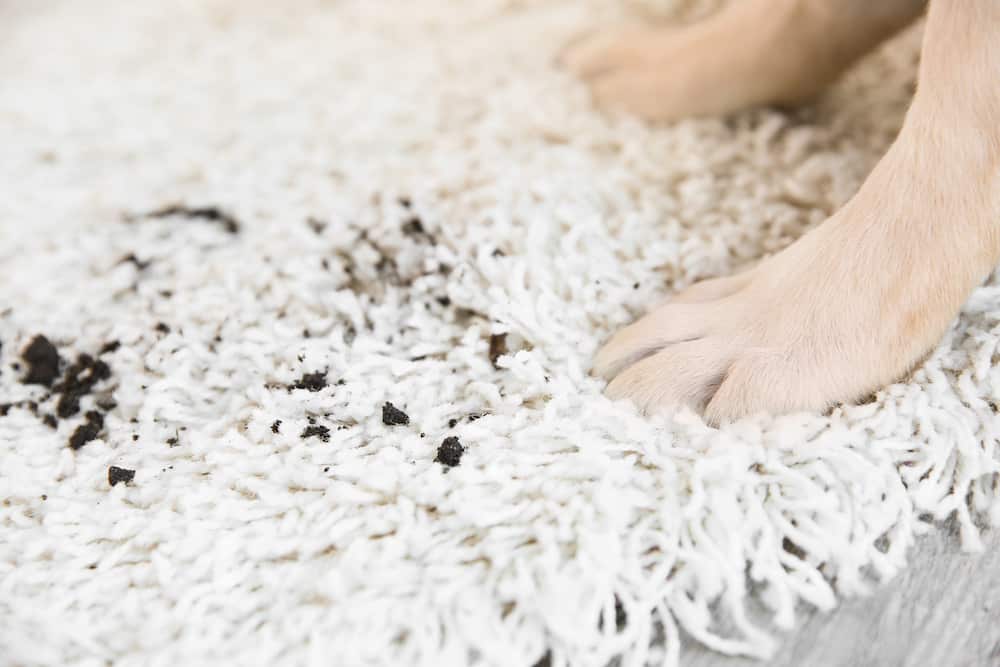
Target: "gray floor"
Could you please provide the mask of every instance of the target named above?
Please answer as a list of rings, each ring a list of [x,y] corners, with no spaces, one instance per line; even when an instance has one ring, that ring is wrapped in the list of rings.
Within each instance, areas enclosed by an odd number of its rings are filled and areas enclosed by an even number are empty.
[[[977,554],[962,553],[956,533],[943,530],[920,539],[914,549],[908,569],[873,597],[847,600],[831,614],[813,613],[792,632],[785,636],[783,646],[775,658],[768,662],[729,658],[691,646],[682,655],[682,667],[1000,667],[1000,529],[983,534],[985,552]]]

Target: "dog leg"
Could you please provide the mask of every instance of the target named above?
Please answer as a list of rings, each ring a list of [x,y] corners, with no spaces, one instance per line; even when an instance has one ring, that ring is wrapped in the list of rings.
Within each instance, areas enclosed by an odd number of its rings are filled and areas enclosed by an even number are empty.
[[[647,27],[600,32],[571,44],[561,55],[562,63],[587,81],[599,106],[626,110],[652,120],[671,120],[694,115],[719,114],[764,104],[790,105],[812,98],[853,62],[917,17],[925,6],[925,0],[742,0],[726,7],[716,15],[689,27]]]
[[[937,343],[970,293],[1000,261],[1000,58],[1000,3],[995,0],[932,0],[925,36],[917,92],[899,136],[854,197],[839,212],[781,252],[764,260],[749,273],[745,284],[736,283],[707,297],[670,302],[618,333],[598,353],[594,371],[610,380],[608,396],[631,399],[648,411],[685,404],[704,409],[710,423],[762,412],[821,410],[837,402],[855,400],[904,375]]]

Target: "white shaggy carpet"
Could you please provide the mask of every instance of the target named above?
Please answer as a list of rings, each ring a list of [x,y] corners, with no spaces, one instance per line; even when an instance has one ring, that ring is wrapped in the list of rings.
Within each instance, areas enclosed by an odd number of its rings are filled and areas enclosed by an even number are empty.
[[[866,62],[815,108],[791,114],[766,111],[655,128],[594,112],[581,85],[551,65],[555,50],[580,28],[615,19],[618,0],[481,0],[56,3],[0,4],[0,404],[0,526],[0,665],[530,665],[679,664],[685,642],[698,641],[725,653],[766,656],[804,604],[826,609],[901,570],[915,535],[952,514],[975,549],[978,523],[1000,522],[996,351],[1000,340],[1000,281],[979,288],[944,341],[917,372],[862,406],[709,428],[691,413],[647,419],[605,399],[586,369],[599,342],[667,293],[782,248],[848,198],[898,129],[912,87],[919,35],[911,32]],[[52,420],[80,352],[94,355],[114,340],[121,345],[100,355],[111,376],[84,388],[80,412]],[[39,333],[55,344],[62,359],[62,395],[22,381],[30,370],[21,353]],[[95,437],[75,450],[67,445],[89,411]],[[386,400],[408,413],[407,425],[382,424]],[[451,435],[465,448],[456,462],[438,447]],[[132,481],[109,485],[109,466],[135,471]]]

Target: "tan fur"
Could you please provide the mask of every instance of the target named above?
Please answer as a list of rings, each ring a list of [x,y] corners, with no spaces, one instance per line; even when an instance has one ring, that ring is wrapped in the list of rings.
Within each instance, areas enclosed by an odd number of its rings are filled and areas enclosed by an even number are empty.
[[[996,0],[934,0],[928,17],[917,93],[898,138],[857,193],[838,213],[795,243],[742,275],[695,285],[614,336],[596,356],[594,372],[609,379],[608,396],[634,400],[646,411],[687,404],[705,410],[706,419],[715,423],[755,413],[823,409],[836,402],[855,400],[906,374],[940,338],[966,298],[1000,261],[1000,6]],[[625,108],[652,119],[731,111],[748,105],[806,99],[869,49],[918,15],[921,3],[914,0],[744,0],[699,27],[677,30],[655,29],[590,37],[568,48],[564,61],[589,80],[600,105]]]

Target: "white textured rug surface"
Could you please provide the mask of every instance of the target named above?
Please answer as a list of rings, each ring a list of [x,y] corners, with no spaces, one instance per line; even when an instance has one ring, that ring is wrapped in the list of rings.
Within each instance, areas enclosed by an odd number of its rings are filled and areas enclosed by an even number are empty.
[[[0,658],[1,665],[603,665],[616,655],[629,665],[683,661],[683,641],[700,641],[723,652],[766,656],[802,604],[827,608],[900,571],[915,534],[954,513],[975,548],[975,522],[1000,521],[996,351],[1000,338],[1000,287],[994,280],[977,291],[944,341],[917,372],[862,406],[708,428],[692,413],[646,419],[605,399],[586,369],[599,342],[669,292],[784,247],[850,196],[899,126],[913,82],[919,35],[909,34],[866,62],[814,109],[789,115],[766,111],[655,128],[594,112],[581,85],[550,65],[557,47],[582,27],[609,20],[620,10],[615,0],[417,0],[401,3],[356,2],[8,3],[0,6]],[[409,424],[384,424],[386,401],[408,414]]]

